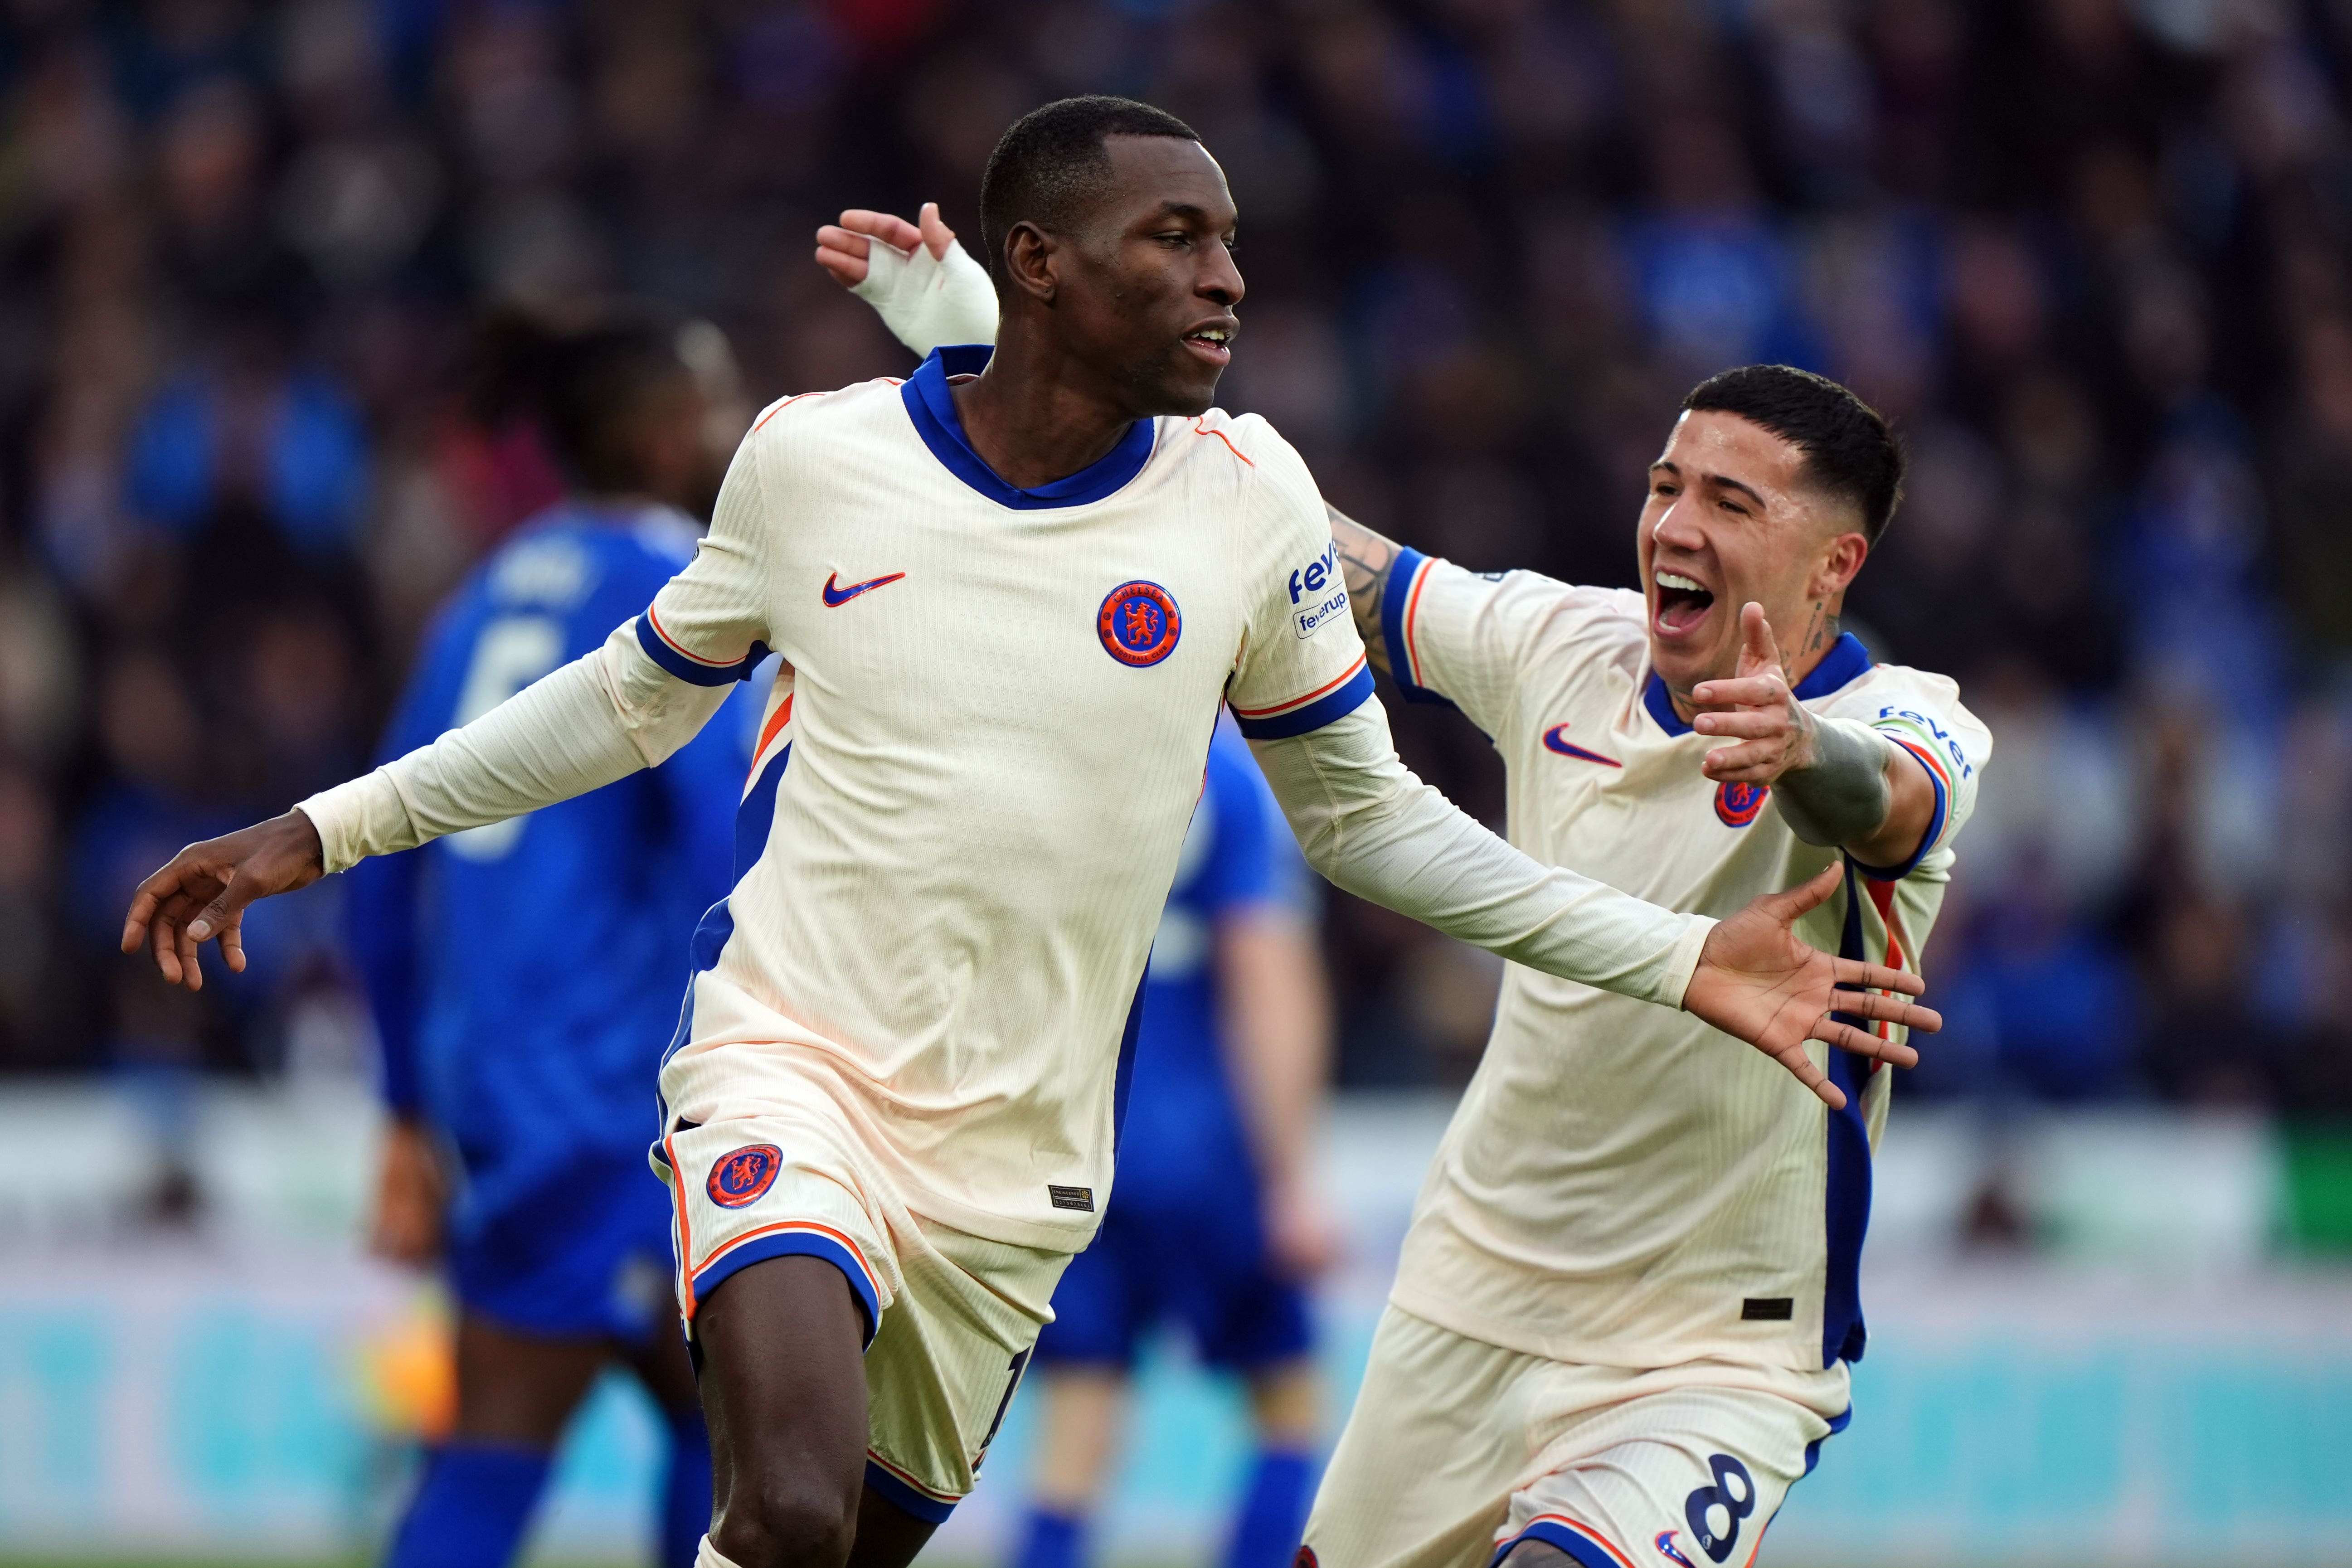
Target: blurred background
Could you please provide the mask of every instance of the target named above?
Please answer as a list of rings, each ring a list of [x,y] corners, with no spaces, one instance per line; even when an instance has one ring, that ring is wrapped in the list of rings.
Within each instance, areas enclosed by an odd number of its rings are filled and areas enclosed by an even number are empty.
[[[430,1288],[355,1257],[373,1135],[373,1040],[341,950],[333,882],[256,913],[251,971],[188,997],[112,949],[130,886],[184,842],[252,819],[362,768],[433,604],[559,481],[530,433],[469,426],[456,394],[464,331],[493,301],[563,316],[613,296],[653,300],[726,329],[752,402],[908,369],[910,358],[810,262],[814,229],[845,205],[941,206],[973,235],[980,168],[1004,125],[1043,100],[1087,89],[1140,95],[1189,119],[1227,167],[1242,210],[1246,331],[1223,401],[1265,414],[1304,450],[1333,501],[1382,531],[1468,564],[1628,584],[1643,473],[1687,385],[1726,364],[1778,359],[1839,376],[1901,423],[1916,458],[1908,501],[1852,597],[1853,626],[1880,657],[1952,673],[1999,742],[1926,969],[1950,1026],[1897,1090],[1871,1247],[1873,1337],[1854,1427],[1775,1528],[1780,1562],[2352,1561],[2352,134],[2347,0],[6,0],[0,71],[0,1554],[221,1559],[365,1552],[441,1405]],[[1327,945],[1346,1016],[1328,1174],[1357,1243],[1326,1304],[1344,1395],[1426,1150],[1478,1058],[1497,973],[1491,961],[1335,893]],[[1234,1411],[1172,1356],[1155,1374],[1127,1514],[1135,1560],[1172,1563],[1206,1540]],[[577,1440],[545,1560],[625,1558],[648,1432],[615,1390]],[[1397,710],[1408,761],[1490,821],[1502,813],[1499,763],[1452,713]],[[985,1491],[940,1547],[976,1562],[995,1550]]]

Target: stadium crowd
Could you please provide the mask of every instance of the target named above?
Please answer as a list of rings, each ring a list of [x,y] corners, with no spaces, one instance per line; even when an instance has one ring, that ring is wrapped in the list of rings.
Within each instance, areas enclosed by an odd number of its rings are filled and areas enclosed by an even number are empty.
[[[1915,457],[1909,500],[1853,595],[1853,626],[1881,656],[1954,674],[2000,743],[1927,966],[1948,1027],[1904,1092],[2078,1100],[2143,1097],[2352,1113],[2352,142],[2343,112],[2352,6],[2295,0],[709,0],[665,5],[447,0],[9,0],[0,71],[0,1067],[168,1082],[197,1071],[359,1075],[368,1056],[331,884],[255,910],[252,971],[188,997],[113,951],[129,887],[174,849],[360,769],[430,608],[477,555],[559,488],[533,433],[469,422],[455,392],[466,329],[494,300],[564,317],[608,296],[655,300],[726,329],[751,402],[908,369],[908,356],[810,261],[813,230],[845,205],[942,206],[971,239],[985,155],[1020,111],[1074,90],[1129,92],[1184,115],[1227,166],[1244,216],[1244,331],[1223,402],[1263,412],[1303,448],[1334,501],[1379,530],[1469,564],[1629,584],[1642,472],[1682,391],[1717,367],[1778,359],[1836,374],[1898,419]],[[1333,895],[1328,936],[1344,1014],[1343,1083],[1456,1081],[1475,1062],[1493,996],[1490,962],[1385,911]],[[1407,760],[1476,812],[1500,815],[1500,765],[1450,712],[1398,710]]]

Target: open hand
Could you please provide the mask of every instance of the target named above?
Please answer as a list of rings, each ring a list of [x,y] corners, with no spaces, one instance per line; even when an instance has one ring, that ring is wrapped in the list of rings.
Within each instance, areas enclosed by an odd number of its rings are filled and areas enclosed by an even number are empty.
[[[230,970],[242,973],[247,964],[240,934],[244,909],[257,899],[305,887],[323,874],[322,847],[313,824],[299,811],[290,811],[266,822],[184,848],[164,867],[142,880],[134,893],[121,940],[121,951],[131,954],[146,942],[166,981],[198,992],[204,984],[196,952],[204,942],[216,938]]]
[[[1941,1028],[1939,1014],[1902,998],[1924,993],[1924,981],[1905,972],[1827,954],[1796,938],[1793,924],[1833,894],[1843,876],[1843,865],[1832,865],[1798,889],[1759,897],[1710,931],[1683,1002],[1684,1009],[1777,1059],[1833,1110],[1844,1107],[1845,1096],[1815,1065],[1806,1045],[1811,1039],[1904,1068],[1917,1064],[1916,1050],[1832,1018],[1832,1011],[1930,1033]]]
[[[1784,774],[1811,766],[1816,761],[1818,720],[1794,698],[1772,633],[1760,605],[1750,601],[1741,608],[1742,641],[1734,678],[1699,683],[1691,693],[1696,703],[1731,709],[1696,713],[1691,727],[1699,733],[1736,738],[1740,743],[1712,749],[1702,761],[1702,771],[1711,781],[1771,785]]]

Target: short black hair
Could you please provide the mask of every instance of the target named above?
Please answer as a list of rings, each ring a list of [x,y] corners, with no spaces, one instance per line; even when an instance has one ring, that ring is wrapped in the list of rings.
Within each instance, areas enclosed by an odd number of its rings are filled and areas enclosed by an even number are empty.
[[[496,429],[522,420],[535,423],[551,454],[572,482],[593,493],[626,493],[645,482],[627,439],[632,423],[658,387],[692,374],[680,351],[677,328],[652,310],[624,307],[590,324],[561,328],[518,308],[497,310],[478,326],[468,351],[465,376],[467,410],[475,419]]]
[[[1163,137],[1199,142],[1199,134],[1177,117],[1137,100],[1106,94],[1063,99],[1038,108],[1015,121],[997,142],[983,174],[981,195],[982,240],[989,269],[1001,289],[1004,287],[1003,250],[1011,230],[1018,222],[1030,222],[1050,233],[1066,232],[1107,183],[1112,168],[1104,141],[1117,135]]]
[[[1782,364],[1753,364],[1723,371],[1701,383],[1687,395],[1681,405],[1685,412],[1721,411],[1742,417],[1796,446],[1805,455],[1804,478],[1835,498],[1852,502],[1862,513],[1864,537],[1874,547],[1900,501],[1907,459],[1903,445],[1885,418],[1846,387],[1822,375]]]

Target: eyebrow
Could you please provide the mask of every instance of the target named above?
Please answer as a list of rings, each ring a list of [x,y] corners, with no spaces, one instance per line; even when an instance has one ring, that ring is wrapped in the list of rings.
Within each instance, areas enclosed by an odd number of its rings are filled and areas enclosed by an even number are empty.
[[[1707,473],[1699,476],[1701,481],[1740,491],[1751,498],[1760,509],[1769,505],[1764,496],[1751,486],[1725,475]],[[1683,477],[1680,468],[1673,462],[1663,458],[1651,463],[1648,471],[1654,474],[1663,470],[1678,479]]]
[[[1213,221],[1213,215],[1207,209],[1196,204],[1173,201],[1162,201],[1156,215],[1163,218],[1172,217],[1204,222]]]

